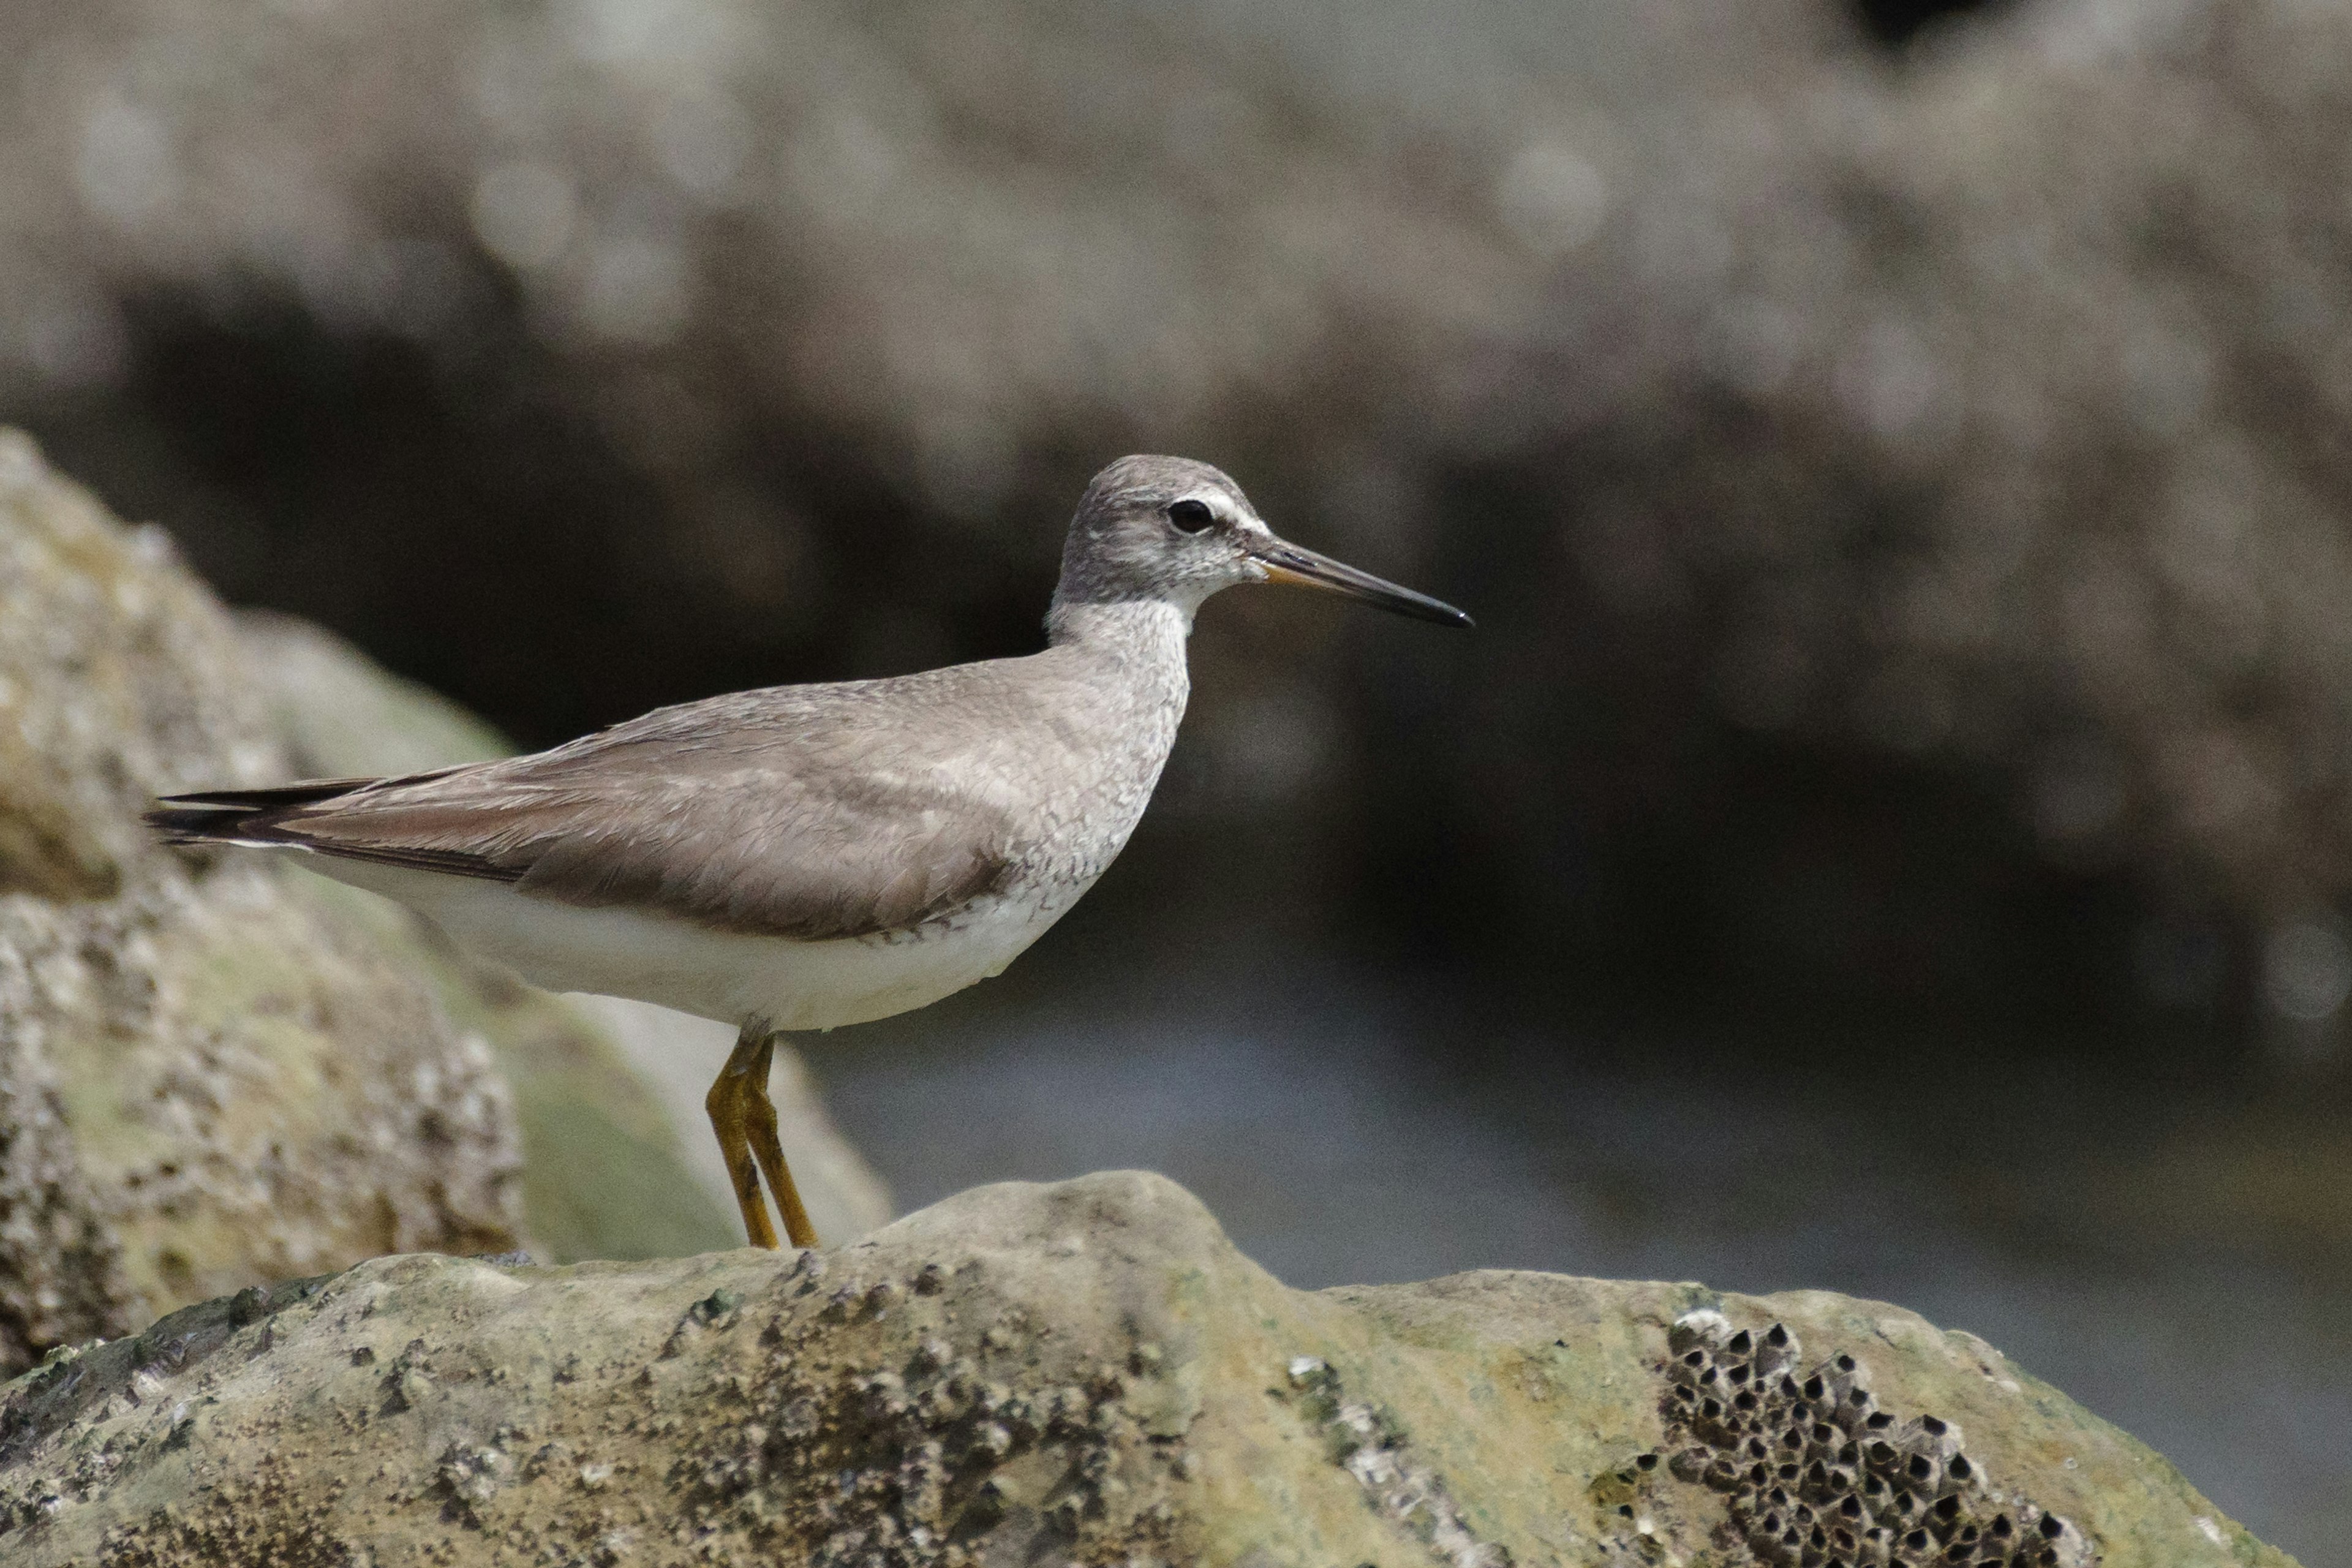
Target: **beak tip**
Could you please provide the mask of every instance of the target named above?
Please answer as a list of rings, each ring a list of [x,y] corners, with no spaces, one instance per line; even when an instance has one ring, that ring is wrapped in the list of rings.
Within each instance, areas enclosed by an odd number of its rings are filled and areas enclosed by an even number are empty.
[[[1262,581],[1294,584],[1337,592],[1403,616],[1464,628],[1475,626],[1472,617],[1456,607],[1276,539],[1251,554]]]
[[[1468,613],[1446,602],[1432,599],[1423,599],[1409,607],[1397,605],[1383,606],[1402,609],[1406,613],[1435,624],[1461,629],[1475,629],[1476,623]]]

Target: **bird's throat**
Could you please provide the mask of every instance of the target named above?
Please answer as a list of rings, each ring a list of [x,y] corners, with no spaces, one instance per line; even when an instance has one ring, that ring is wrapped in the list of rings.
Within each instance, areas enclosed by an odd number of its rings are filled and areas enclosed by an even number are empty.
[[[1066,600],[1057,598],[1045,618],[1048,641],[1054,647],[1077,646],[1123,658],[1182,662],[1193,616],[1187,607],[1161,599]]]

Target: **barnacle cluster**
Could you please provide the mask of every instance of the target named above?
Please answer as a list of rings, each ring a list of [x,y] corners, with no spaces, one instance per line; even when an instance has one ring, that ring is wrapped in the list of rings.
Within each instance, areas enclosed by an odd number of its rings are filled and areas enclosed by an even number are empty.
[[[1015,1540],[1042,1552],[1084,1540],[1132,1563],[1165,1563],[1174,1512],[1167,1493],[1192,1475],[1192,1458],[1158,1411],[1163,1352],[1156,1343],[1134,1342],[1118,1363],[1073,1358],[1047,1367],[1034,1352],[1034,1329],[1014,1311],[959,1332],[946,1297],[956,1277],[934,1263],[907,1278],[842,1268],[814,1250],[801,1255],[786,1306],[768,1318],[752,1373],[728,1384],[727,1397],[746,1399],[757,1416],[680,1467],[696,1526],[714,1531],[741,1531],[762,1549],[822,1568],[978,1568],[992,1541]],[[723,1290],[689,1309],[672,1343],[733,1331],[761,1310]],[[979,1265],[963,1265],[965,1289]]]
[[[1705,1310],[1684,1316],[1671,1327],[1663,1409],[1668,1438],[1662,1451],[1669,1473],[1722,1495],[1732,1529],[1759,1562],[1806,1568],[2085,1568],[2095,1560],[2078,1528],[2025,1498],[1999,1489],[1965,1451],[1959,1426],[1929,1413],[1906,1416],[1879,1404],[1862,1361],[1839,1352],[1808,1364],[1797,1335],[1777,1321],[1761,1329],[1736,1328],[1720,1313]]]

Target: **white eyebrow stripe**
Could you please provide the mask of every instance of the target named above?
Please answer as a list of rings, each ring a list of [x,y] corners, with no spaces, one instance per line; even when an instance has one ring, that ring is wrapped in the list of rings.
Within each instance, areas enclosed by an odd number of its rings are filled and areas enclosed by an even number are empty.
[[[1205,505],[1219,522],[1270,532],[1265,524],[1223,491],[1212,489],[1186,492],[1171,502],[1171,506],[1185,501],[1196,501]]]

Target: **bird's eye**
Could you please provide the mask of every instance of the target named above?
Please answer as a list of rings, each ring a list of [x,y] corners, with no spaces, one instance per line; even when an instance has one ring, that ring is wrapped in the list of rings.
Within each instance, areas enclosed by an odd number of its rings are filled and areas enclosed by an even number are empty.
[[[1214,521],[1213,510],[1205,502],[1193,499],[1176,500],[1166,510],[1170,521],[1179,531],[1189,534],[1202,532]]]

